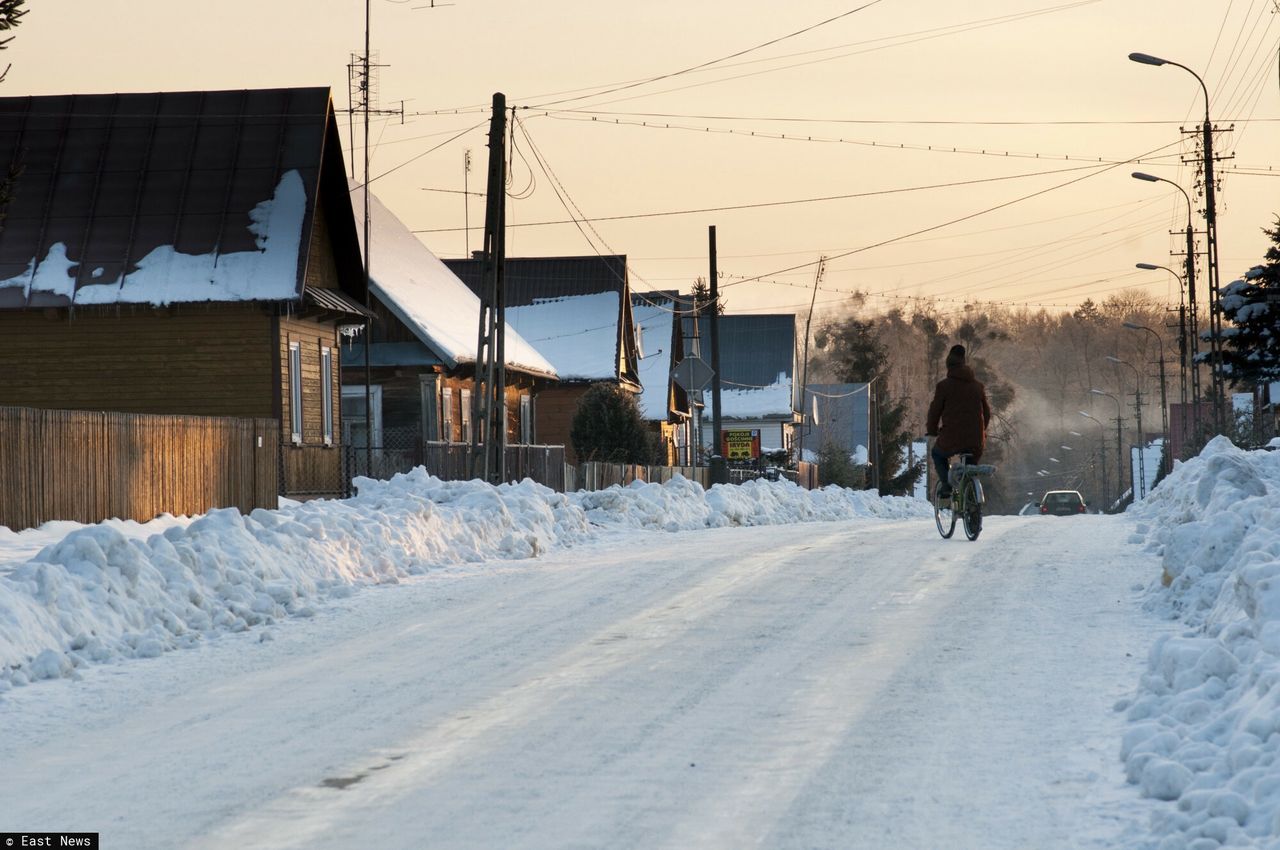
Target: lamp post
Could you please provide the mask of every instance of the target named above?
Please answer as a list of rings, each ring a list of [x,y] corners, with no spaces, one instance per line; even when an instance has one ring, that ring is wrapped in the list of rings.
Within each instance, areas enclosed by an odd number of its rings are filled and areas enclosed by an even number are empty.
[[[1186,198],[1188,213],[1186,232],[1185,265],[1185,280],[1180,279],[1185,286],[1188,304],[1188,315],[1191,347],[1192,391],[1192,399],[1197,408],[1194,423],[1198,429],[1198,408],[1201,396],[1197,357],[1199,352],[1198,302],[1196,294],[1195,266],[1194,253],[1193,206],[1189,194],[1176,182],[1141,172],[1132,172],[1133,178],[1149,182],[1164,182],[1175,187]],[[1164,268],[1177,276],[1175,272],[1162,266],[1140,263],[1137,267],[1147,269]]]
[[[1133,496],[1135,502],[1140,496],[1145,497],[1146,491],[1145,464],[1145,436],[1142,425],[1142,404],[1140,388],[1141,384],[1141,373],[1132,364],[1113,356],[1107,355],[1106,359],[1111,362],[1129,367],[1135,374],[1135,407],[1138,441],[1138,474],[1136,480],[1131,472],[1131,480],[1133,487]]]
[[[1116,418],[1117,440],[1117,473],[1116,504],[1122,499],[1123,480],[1123,464],[1122,453],[1123,443],[1122,430],[1123,424],[1122,405],[1119,399],[1111,394],[1096,388],[1092,388],[1089,393],[1108,397],[1116,404],[1117,414]]]
[[[1122,323],[1126,329],[1146,331],[1154,336],[1159,346],[1160,358],[1159,367],[1161,399],[1162,438],[1164,442],[1162,448],[1162,461],[1165,456],[1172,457],[1169,453],[1169,428],[1167,410],[1166,389],[1163,344],[1160,335],[1150,328],[1128,321]],[[1170,469],[1166,466],[1163,470],[1167,473]]]
[[[1186,291],[1185,281],[1178,273],[1165,266],[1147,263],[1136,263],[1137,268],[1147,270],[1164,269],[1180,280],[1179,332],[1180,400],[1181,404],[1180,413],[1181,426],[1184,442],[1189,434],[1188,427],[1188,370],[1192,376],[1194,406],[1190,413],[1193,430],[1198,434],[1199,428],[1199,384],[1198,365],[1193,361],[1188,364],[1188,318],[1189,312],[1184,305],[1183,296]]]
[[[1101,493],[1104,509],[1107,503],[1107,494],[1108,496],[1107,478],[1105,436],[1105,425],[1099,420],[1088,413],[1083,411],[1079,411],[1081,416],[1090,420],[1099,426],[1100,430],[1101,486]]]
[[[1201,85],[1205,101],[1205,114],[1202,129],[1202,146],[1206,208],[1205,212],[1207,244],[1206,256],[1209,273],[1210,351],[1210,366],[1214,423],[1216,433],[1223,433],[1225,391],[1221,354],[1221,311],[1219,301],[1219,265],[1216,226],[1216,211],[1213,142],[1213,130],[1210,114],[1210,101],[1206,85],[1200,75],[1185,65],[1143,53],[1130,53],[1128,58],[1137,63],[1154,66],[1172,65],[1190,73]]]

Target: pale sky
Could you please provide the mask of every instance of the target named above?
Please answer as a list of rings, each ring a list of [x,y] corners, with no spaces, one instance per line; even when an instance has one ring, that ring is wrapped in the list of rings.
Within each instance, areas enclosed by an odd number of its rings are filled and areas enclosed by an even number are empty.
[[[817,303],[837,303],[853,288],[876,293],[876,307],[931,295],[949,310],[975,299],[1062,309],[1133,286],[1177,304],[1177,281],[1164,272],[1138,272],[1136,261],[1178,267],[1186,200],[1171,185],[1135,181],[1130,171],[1150,171],[1193,191],[1194,169],[1179,162],[1192,151],[1178,132],[1203,120],[1204,100],[1197,80],[1180,68],[1139,65],[1126,59],[1135,50],[1182,63],[1206,78],[1215,124],[1234,127],[1214,144],[1235,159],[1220,164],[1219,237],[1223,286],[1262,259],[1280,202],[1280,17],[1276,0],[971,0],[966,3],[883,0],[804,33],[690,73],[677,73],[813,26],[869,1],[652,0],[648,2],[461,0],[432,9],[429,0],[373,0],[371,15],[381,108],[406,107],[408,117],[373,121],[372,189],[439,257],[456,257],[480,246],[484,200],[471,198],[469,240],[464,231],[464,150],[472,152],[471,192],[485,191],[487,107],[496,90],[520,110],[508,213],[510,224],[566,220],[562,195],[590,218],[766,204],[752,208],[596,222],[585,234],[572,224],[512,228],[507,239],[509,256],[621,253],[628,255],[634,289],[687,288],[707,267],[707,226],[717,225],[722,283],[729,311],[807,310],[817,258],[831,256]],[[154,0],[36,0],[2,60],[14,64],[0,94],[9,95],[331,85],[337,109],[348,106],[347,63],[363,48],[365,3],[333,0],[229,0],[216,4]],[[556,101],[669,74],[668,79],[552,105]],[[1153,152],[1141,165],[1102,166]],[[777,202],[851,195],[860,197],[781,205]],[[554,180],[530,151],[530,138]],[[356,160],[364,158],[358,127]]]

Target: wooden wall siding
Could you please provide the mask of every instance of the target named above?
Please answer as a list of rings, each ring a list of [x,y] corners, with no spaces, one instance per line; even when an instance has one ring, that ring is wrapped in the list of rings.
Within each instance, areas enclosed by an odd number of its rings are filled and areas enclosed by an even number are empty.
[[[61,310],[0,312],[0,404],[51,409],[76,409],[252,418],[272,416],[271,345],[270,317],[258,305],[185,305],[162,309],[135,307],[77,309],[74,314]]]
[[[330,231],[323,204],[317,203],[315,207],[307,268],[305,274],[305,285],[327,289],[340,289],[339,275],[333,255]]]
[[[536,438],[539,443],[551,445],[564,445],[566,449],[566,462],[573,464],[577,463],[577,457],[573,449],[570,437],[571,426],[580,401],[589,386],[584,384],[550,386],[537,394],[535,402],[535,414]]]
[[[246,513],[257,507],[276,508],[277,501],[276,450],[277,423],[272,419],[245,419],[37,409],[0,406],[0,523],[17,531],[56,519],[91,523],[114,517],[146,521],[161,513],[198,514],[219,507],[235,507]]]
[[[332,325],[284,315],[279,321],[279,352],[281,417],[279,427],[281,451],[281,491],[287,495],[340,495],[344,488],[340,447],[342,442],[340,354],[336,328]],[[303,439],[300,447],[292,443],[292,398],[289,370],[289,349],[292,342],[298,342],[301,354]],[[333,405],[333,443],[325,447],[323,429],[323,398],[321,380],[321,346],[330,347],[333,359],[331,386]]]

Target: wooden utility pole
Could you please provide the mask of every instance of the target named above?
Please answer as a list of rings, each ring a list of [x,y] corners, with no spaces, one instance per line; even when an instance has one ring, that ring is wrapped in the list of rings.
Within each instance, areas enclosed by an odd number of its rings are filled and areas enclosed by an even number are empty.
[[[709,262],[710,326],[711,364],[714,375],[712,382],[713,424],[713,450],[710,457],[710,483],[728,483],[728,471],[725,459],[722,454],[721,362],[718,329],[719,308],[716,228],[713,224],[709,229]]]
[[[471,476],[492,483],[505,482],[506,410],[505,339],[505,238],[506,107],[503,93],[494,93],[489,138],[489,159],[483,249],[478,338],[476,357],[475,389],[472,399]]]

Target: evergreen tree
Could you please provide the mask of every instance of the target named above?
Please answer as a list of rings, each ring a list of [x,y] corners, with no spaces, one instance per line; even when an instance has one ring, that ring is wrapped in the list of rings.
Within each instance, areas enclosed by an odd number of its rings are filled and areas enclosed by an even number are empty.
[[[17,27],[20,23],[27,10],[23,8],[26,0],[0,0],[0,33],[7,32]],[[0,51],[6,48],[13,39],[13,35],[6,38],[0,38]],[[4,81],[10,67],[6,66],[5,70],[0,73],[0,82]]]
[[[635,396],[616,384],[600,382],[591,386],[580,401],[571,426],[570,439],[580,460],[636,464],[648,464],[654,460],[655,451],[654,442],[641,416]]]
[[[1223,288],[1218,303],[1224,320],[1231,325],[1222,329],[1222,352],[1224,376],[1234,387],[1249,387],[1280,380],[1280,216],[1274,230],[1264,230],[1274,243],[1265,254],[1267,264],[1253,267],[1244,277]]]
[[[705,278],[700,277],[695,280],[692,289],[692,299],[694,307],[694,314],[699,316],[710,315],[711,309],[711,298],[709,286]],[[724,314],[723,300],[719,298],[716,307],[716,312],[719,316]]]

